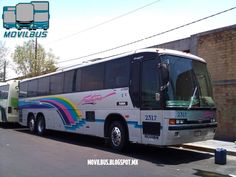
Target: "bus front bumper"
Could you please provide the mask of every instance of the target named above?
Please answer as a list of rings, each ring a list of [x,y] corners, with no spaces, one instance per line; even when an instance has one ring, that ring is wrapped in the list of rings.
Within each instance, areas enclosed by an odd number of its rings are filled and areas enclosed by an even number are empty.
[[[212,139],[213,139],[216,131],[217,124],[216,122],[214,123],[205,124],[195,125],[180,125],[170,126],[169,125],[168,130],[163,143],[167,145],[177,145],[181,144],[186,143],[201,141]]]

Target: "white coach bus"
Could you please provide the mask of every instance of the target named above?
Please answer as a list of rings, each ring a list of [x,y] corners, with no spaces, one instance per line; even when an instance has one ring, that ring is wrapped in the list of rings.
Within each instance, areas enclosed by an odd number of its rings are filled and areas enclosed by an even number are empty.
[[[65,131],[102,137],[106,138],[113,149],[122,150],[129,142],[162,146],[179,144],[204,140],[213,138],[217,126],[216,117],[216,109],[212,94],[212,88],[205,61],[203,59],[193,55],[171,50],[161,49],[143,49],[109,58],[102,59],[80,65],[77,68],[25,80],[20,82],[20,89],[19,102],[20,116],[19,120],[21,125],[29,126],[30,131],[42,135],[46,129],[51,129],[61,131]]]
[[[1,83],[0,88],[0,122],[3,123],[17,123],[18,121],[18,109],[17,111],[18,105],[18,92],[19,88],[18,87],[18,82],[20,82],[16,80],[12,80],[5,83]]]

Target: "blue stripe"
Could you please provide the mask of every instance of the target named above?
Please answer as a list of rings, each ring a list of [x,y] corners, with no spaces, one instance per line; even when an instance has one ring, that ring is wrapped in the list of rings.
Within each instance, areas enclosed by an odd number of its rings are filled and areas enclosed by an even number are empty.
[[[133,125],[135,129],[136,128],[143,128],[143,126],[138,124],[138,122],[136,121],[127,121],[128,126],[129,125]]]
[[[133,128],[143,128],[143,126],[138,124],[138,122],[136,121],[127,121],[127,124],[133,126],[135,127]],[[103,123],[106,121],[103,119],[95,119],[95,122],[98,123]]]

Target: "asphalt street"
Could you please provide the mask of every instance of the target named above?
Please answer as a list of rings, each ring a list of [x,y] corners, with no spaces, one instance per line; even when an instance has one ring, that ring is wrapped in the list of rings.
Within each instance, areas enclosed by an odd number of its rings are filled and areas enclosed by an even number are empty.
[[[203,152],[188,150],[180,148],[161,148],[132,144],[126,152],[122,153],[115,152],[106,146],[103,139],[93,137],[74,134],[51,131],[47,132],[46,137],[40,137],[32,134],[25,128],[18,127],[12,128],[0,128],[0,177],[76,177],[91,176],[104,177],[108,176],[117,177],[135,176],[156,177],[175,177],[183,176],[189,177],[193,176],[208,177],[216,176],[221,177],[236,176],[236,156],[227,156],[227,165],[218,165],[214,163],[214,154]]]

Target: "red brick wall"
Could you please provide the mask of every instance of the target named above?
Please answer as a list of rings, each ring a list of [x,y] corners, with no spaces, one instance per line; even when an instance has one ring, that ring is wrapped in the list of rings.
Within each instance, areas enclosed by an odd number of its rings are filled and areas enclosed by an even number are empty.
[[[218,126],[215,139],[236,140],[236,29],[226,29],[225,31],[215,32],[199,36],[197,44],[197,55],[203,58],[207,61],[209,70],[214,84],[214,94],[215,100],[217,104],[217,114]]]

